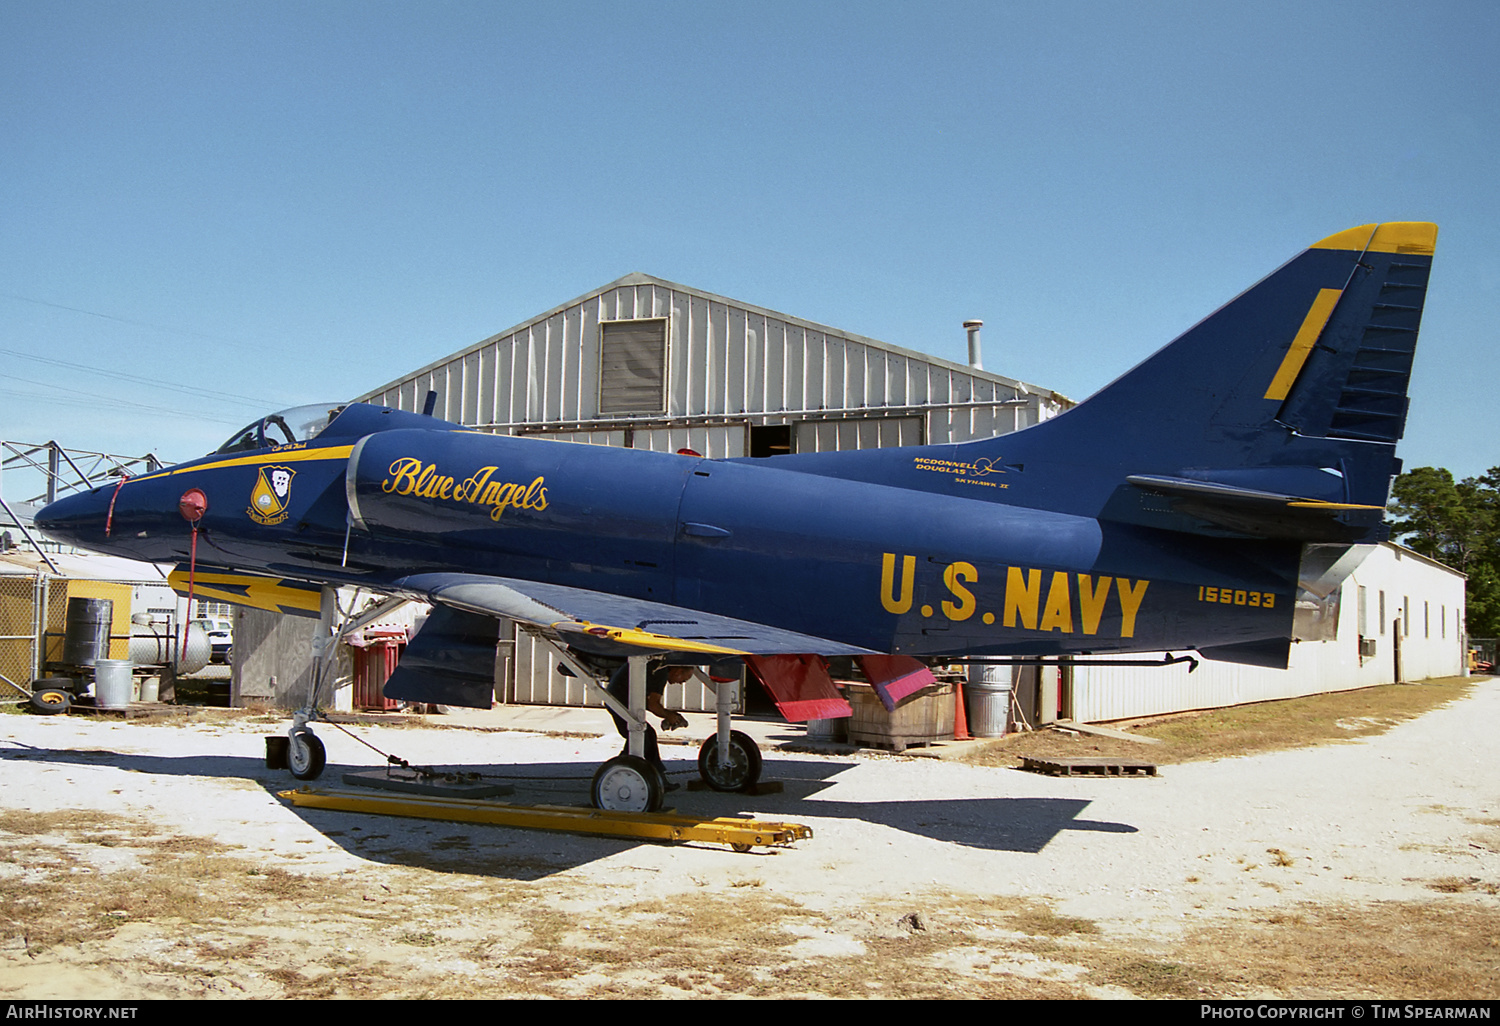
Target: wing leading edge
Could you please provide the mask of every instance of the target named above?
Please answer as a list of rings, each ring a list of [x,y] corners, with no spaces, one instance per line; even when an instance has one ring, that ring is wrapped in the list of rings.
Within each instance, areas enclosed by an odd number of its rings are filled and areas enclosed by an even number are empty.
[[[479,575],[434,573],[408,576],[391,582],[391,587],[455,609],[526,622],[555,632],[569,644],[600,655],[639,655],[644,651],[700,654],[719,657],[795,653],[823,655],[872,655],[872,650],[739,619],[702,612],[668,604],[557,585]]]

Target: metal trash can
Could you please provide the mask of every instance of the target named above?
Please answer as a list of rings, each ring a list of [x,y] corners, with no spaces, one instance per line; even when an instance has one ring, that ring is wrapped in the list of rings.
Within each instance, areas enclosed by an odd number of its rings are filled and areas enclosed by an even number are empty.
[[[95,674],[94,696],[96,707],[103,709],[120,710],[129,708],[131,698],[132,680],[132,663],[128,660],[97,659],[94,664]]]
[[[1008,665],[977,665],[970,665],[966,690],[966,712],[970,734],[976,738],[989,738],[1000,737],[1006,734],[1014,668]]]

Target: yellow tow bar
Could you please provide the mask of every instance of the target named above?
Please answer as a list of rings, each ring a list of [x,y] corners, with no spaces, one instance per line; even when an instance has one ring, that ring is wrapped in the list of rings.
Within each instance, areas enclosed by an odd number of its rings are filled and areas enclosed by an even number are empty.
[[[673,842],[723,843],[743,852],[757,846],[777,846],[812,837],[812,829],[804,825],[737,818],[706,819],[662,813],[613,812],[580,807],[512,805],[486,800],[407,795],[389,796],[333,789],[301,789],[279,792],[279,796],[297,806],[335,810],[496,825]]]

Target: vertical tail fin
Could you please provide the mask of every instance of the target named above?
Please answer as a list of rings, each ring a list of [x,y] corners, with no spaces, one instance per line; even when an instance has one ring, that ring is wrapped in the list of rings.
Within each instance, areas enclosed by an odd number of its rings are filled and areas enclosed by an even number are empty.
[[[1427,222],[1396,222],[1353,228],[1320,241],[1073,410],[1027,431],[982,443],[1003,451],[1006,463],[1024,463],[1028,488],[1050,508],[1177,530],[1347,542],[1379,540],[1390,480],[1400,469],[1393,450],[1405,427],[1408,385],[1437,230]]]
[[[1407,391],[1436,238],[1436,225],[1421,223],[1393,223],[1350,230],[1320,242],[1314,248],[1350,254],[1358,244],[1360,257],[1344,290],[1321,289],[1266,396],[1284,401],[1276,419],[1303,435],[1335,437],[1393,444],[1402,437],[1407,410]],[[1315,334],[1309,329],[1319,315],[1330,322]]]

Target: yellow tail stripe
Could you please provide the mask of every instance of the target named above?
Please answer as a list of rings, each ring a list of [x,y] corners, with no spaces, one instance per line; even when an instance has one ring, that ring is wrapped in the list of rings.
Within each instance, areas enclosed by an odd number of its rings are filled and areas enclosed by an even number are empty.
[[[1293,384],[1300,373],[1314,345],[1321,334],[1341,294],[1340,289],[1321,289],[1312,304],[1300,328],[1270,384],[1263,398],[1279,401],[1285,400]]]
[[[1331,510],[1382,510],[1386,507],[1372,505],[1360,504],[1338,503],[1308,500],[1306,501],[1295,501],[1287,503],[1288,508],[1301,508]]]

